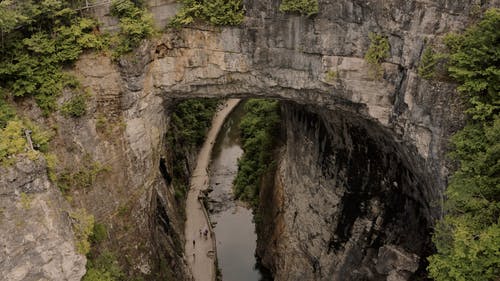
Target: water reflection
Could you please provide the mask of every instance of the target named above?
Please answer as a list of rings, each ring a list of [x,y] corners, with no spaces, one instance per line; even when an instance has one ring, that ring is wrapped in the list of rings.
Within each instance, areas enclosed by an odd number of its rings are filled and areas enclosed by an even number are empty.
[[[252,211],[241,202],[233,200],[232,183],[237,172],[237,161],[243,152],[240,145],[238,125],[244,112],[241,103],[228,118],[217,138],[212,156],[210,185],[213,190],[210,195],[211,220],[217,223],[214,229],[217,240],[217,252],[219,267],[222,273],[223,281],[267,281],[272,280],[269,275],[259,264],[254,256],[257,236],[255,232]]]

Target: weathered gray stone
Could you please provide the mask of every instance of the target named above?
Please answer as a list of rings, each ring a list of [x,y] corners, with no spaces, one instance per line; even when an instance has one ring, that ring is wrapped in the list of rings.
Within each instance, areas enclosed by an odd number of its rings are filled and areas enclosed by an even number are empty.
[[[376,266],[377,272],[383,274],[388,274],[393,271],[400,272],[400,271],[415,272],[418,268],[419,262],[419,258],[417,255],[409,253],[403,249],[399,247],[392,245],[383,245],[379,250],[378,254],[378,258]]]
[[[21,157],[13,167],[0,167],[0,228],[0,276],[9,281],[52,280],[80,280],[85,272],[86,257],[76,251],[71,224],[66,213],[69,208],[56,187],[51,184],[47,177],[45,161],[41,158],[34,161]]]
[[[342,167],[338,150],[355,151],[357,137],[362,141],[376,140],[385,169],[400,163],[406,173],[401,181],[392,174],[367,184],[355,185],[366,190],[377,190],[386,195],[399,194],[408,202],[398,214],[403,218],[425,218],[425,225],[441,214],[430,203],[440,202],[448,171],[444,158],[448,137],[461,126],[462,111],[453,85],[418,78],[417,68],[425,42],[436,43],[449,31],[463,29],[470,21],[469,13],[478,1],[456,1],[392,0],[388,1],[320,0],[320,13],[312,18],[282,14],[278,9],[280,1],[245,0],[246,16],[243,26],[218,28],[195,26],[177,31],[169,29],[160,39],[145,43],[135,53],[119,61],[119,67],[100,55],[86,54],[76,64],[74,72],[93,93],[86,116],[78,120],[68,120],[59,116],[55,118],[59,128],[56,152],[62,164],[75,169],[86,155],[109,166],[112,172],[96,180],[93,189],[73,192],[74,200],[108,225],[111,239],[123,243],[116,248],[122,259],[132,260],[132,270],[148,273],[163,256],[179,281],[189,279],[189,273],[178,245],[183,245],[182,218],[172,190],[163,180],[158,169],[160,158],[170,154],[164,138],[169,122],[168,116],[172,100],[194,97],[264,97],[277,98],[316,107],[316,114],[329,129],[333,139],[325,140],[319,132],[309,130],[304,122],[290,114],[288,127],[299,128],[305,134],[287,138],[287,149],[280,166],[281,189],[270,191],[275,197],[274,224],[267,253],[261,253],[280,280],[349,280],[347,276],[376,280],[404,278],[404,272],[383,270],[381,275],[375,268],[378,248],[371,245],[381,237],[383,245],[392,244],[416,254],[423,246],[416,243],[411,250],[412,238],[403,237],[398,245],[398,234],[418,233],[414,228],[418,221],[410,223],[410,231],[401,227],[401,221],[390,222],[387,207],[391,200],[373,197],[360,202],[363,213],[349,220],[348,229],[343,229],[346,212],[345,198],[349,196],[349,167]],[[0,187],[2,213],[1,244],[0,276],[7,276],[7,280],[76,280],[83,274],[85,259],[73,252],[71,231],[61,209],[62,199],[46,178],[44,165],[21,160],[13,169],[1,170]],[[387,35],[391,45],[390,57],[382,65],[384,72],[382,79],[374,79],[363,57],[369,45],[369,32],[377,32]],[[178,2],[167,0],[148,1],[159,27],[178,9]],[[94,9],[107,30],[116,30],[117,21],[109,16],[109,6]],[[18,198],[22,191],[33,196],[32,207],[23,211]],[[368,130],[370,137],[358,136],[352,131],[354,125]],[[115,216],[121,206],[132,207],[126,218]],[[340,145],[328,153],[323,153],[329,141]],[[169,225],[159,224],[159,215],[169,217]],[[365,166],[356,169],[365,176],[369,174]],[[485,5],[499,6],[499,0],[494,0]],[[106,125],[104,129],[96,125],[104,120]]]

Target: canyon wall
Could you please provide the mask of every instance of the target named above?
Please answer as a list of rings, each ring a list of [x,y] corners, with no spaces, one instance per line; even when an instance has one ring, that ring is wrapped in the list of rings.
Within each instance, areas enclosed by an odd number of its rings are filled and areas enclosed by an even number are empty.
[[[282,189],[269,192],[275,196],[276,229],[268,231],[276,243],[262,256],[279,278],[328,280],[329,275],[349,274],[353,279],[373,276],[380,279],[407,275],[414,271],[413,253],[421,255],[428,249],[428,238],[416,241],[422,234],[416,223],[430,227],[431,219],[441,214],[433,204],[439,204],[448,173],[445,157],[448,137],[461,126],[462,109],[453,84],[423,80],[415,73],[425,44],[436,43],[449,31],[460,30],[473,20],[477,7],[500,6],[499,1],[402,1],[319,0],[320,13],[312,18],[279,13],[279,1],[246,0],[246,21],[239,27],[216,28],[198,25],[178,30],[167,29],[160,37],[146,42],[133,53],[115,62],[100,54],[86,54],[77,62],[73,71],[91,93],[87,115],[77,120],[57,115],[47,118],[31,103],[23,103],[27,116],[58,130],[53,145],[61,168],[78,169],[87,157],[105,165],[108,171],[98,175],[91,188],[75,190],[65,196],[44,176],[45,162],[20,163],[19,170],[1,170],[2,177],[14,172],[10,179],[24,179],[26,173],[40,179],[28,182],[13,180],[1,183],[0,235],[3,248],[0,272],[11,280],[34,280],[41,278],[60,280],[78,280],[85,271],[85,258],[74,249],[71,239],[71,221],[64,218],[72,209],[85,208],[109,228],[108,246],[115,250],[131,275],[188,280],[190,275],[183,258],[183,227],[182,204],[175,200],[174,192],[160,171],[160,161],[165,158],[167,171],[170,157],[165,138],[169,121],[169,107],[178,99],[197,97],[266,97],[292,101],[300,105],[287,105],[284,115],[287,128],[299,124],[297,132],[287,135],[287,149],[282,159],[277,178]],[[390,55],[382,65],[385,75],[376,80],[363,57],[369,45],[369,32],[377,32],[387,36],[391,46]],[[160,28],[179,5],[169,1],[150,1]],[[33,207],[22,210],[22,193],[33,195]],[[395,256],[401,266],[393,269],[381,262]],[[30,224],[18,226],[19,215],[25,213]],[[96,14],[109,18],[105,9],[96,9]],[[117,22],[109,19],[105,28],[113,29]],[[53,221],[48,228],[42,223],[31,223],[44,220]],[[63,93],[61,103],[69,98],[69,93]],[[302,271],[296,266],[303,263],[308,266]],[[51,259],[39,253],[53,253]],[[357,271],[351,269],[361,264]]]
[[[282,107],[283,126],[286,130],[286,143],[276,176],[274,188],[267,187],[263,193],[261,212],[265,213],[262,225],[270,227],[260,232],[258,252],[264,264],[273,271],[277,280],[418,280],[425,276],[425,258],[432,250],[430,235],[433,219],[439,204],[434,196],[435,183],[418,168],[423,159],[396,140],[388,130],[372,121],[341,111],[330,111],[316,107],[285,103]]]
[[[0,256],[0,275],[3,280],[23,280],[27,281],[46,280],[80,280],[85,273],[86,258],[77,252],[71,225],[72,220],[69,214],[70,206],[60,195],[57,189],[48,179],[46,169],[46,164],[43,159],[31,160],[27,158],[17,159],[16,164],[11,167],[0,167]]]

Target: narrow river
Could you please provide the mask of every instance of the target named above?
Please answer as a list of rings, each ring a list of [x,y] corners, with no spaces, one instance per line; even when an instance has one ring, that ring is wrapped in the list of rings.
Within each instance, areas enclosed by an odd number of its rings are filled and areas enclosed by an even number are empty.
[[[239,123],[244,113],[242,101],[228,117],[216,140],[213,150],[210,166],[210,188],[214,190],[210,193],[209,200],[210,215],[212,222],[216,223],[214,229],[217,241],[217,255],[223,281],[268,281],[273,279],[259,265],[254,254],[255,252],[257,238],[251,209],[247,208],[243,202],[234,199],[232,187],[232,183],[237,173],[237,161],[243,152],[240,144],[239,131]]]

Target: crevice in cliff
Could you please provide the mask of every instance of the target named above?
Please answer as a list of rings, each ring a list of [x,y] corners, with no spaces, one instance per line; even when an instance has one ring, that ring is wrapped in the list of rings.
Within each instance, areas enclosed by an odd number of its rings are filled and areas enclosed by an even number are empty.
[[[171,184],[172,180],[172,177],[167,168],[167,166],[165,158],[161,158],[160,161],[159,165],[160,171],[162,175],[164,180],[165,180],[167,185]]]

